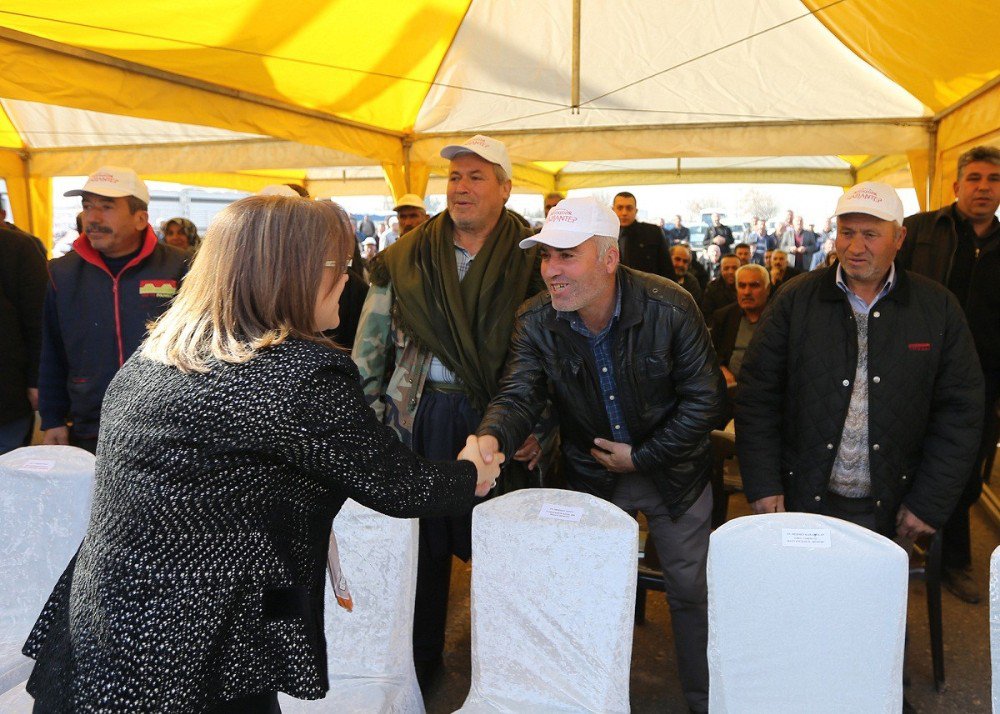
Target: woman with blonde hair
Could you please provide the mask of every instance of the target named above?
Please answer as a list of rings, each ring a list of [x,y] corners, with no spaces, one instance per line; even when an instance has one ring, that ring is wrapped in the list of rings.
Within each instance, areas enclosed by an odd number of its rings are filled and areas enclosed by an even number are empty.
[[[213,221],[173,306],[152,326],[147,341],[114,378],[104,399],[91,520],[86,537],[54,590],[26,644],[24,653],[38,659],[28,684],[37,711],[276,712],[278,690],[303,699],[320,699],[328,687],[323,629],[324,569],[333,518],[347,497],[396,517],[440,516],[469,510],[475,494],[484,495],[498,476],[498,465],[483,465],[473,436],[454,462],[429,462],[414,455],[376,418],[365,402],[351,358],[320,333],[337,325],[339,300],[355,241],[346,213],[333,203],[277,196],[253,196],[230,205]]]

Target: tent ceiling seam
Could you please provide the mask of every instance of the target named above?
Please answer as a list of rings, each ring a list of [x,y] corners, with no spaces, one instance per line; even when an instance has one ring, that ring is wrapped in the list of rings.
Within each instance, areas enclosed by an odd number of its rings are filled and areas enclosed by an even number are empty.
[[[984,84],[952,105],[935,114],[933,118],[936,123],[940,121],[970,103],[1000,86],[1000,75]]]
[[[529,129],[497,130],[490,133],[494,138],[513,137],[529,135],[569,133],[577,133],[657,131],[664,132],[690,130],[712,131],[718,129],[779,128],[806,126],[810,127],[833,126],[882,126],[917,127],[928,128],[934,124],[934,119],[924,118],[829,119],[824,119],[793,121],[726,122],[707,124],[648,124],[624,126],[618,125],[574,127],[545,127]],[[451,139],[468,135],[468,131],[418,132],[411,135],[414,141],[437,139]]]
[[[30,151],[35,155],[69,153],[92,150],[93,151],[142,150],[155,149],[206,148],[225,147],[230,146],[243,148],[251,145],[268,144],[278,145],[283,144],[295,145],[299,143],[278,138],[268,137],[263,137],[259,139],[241,139],[210,141],[158,142],[154,143],[130,144],[106,144],[83,146],[69,146],[36,148]]]

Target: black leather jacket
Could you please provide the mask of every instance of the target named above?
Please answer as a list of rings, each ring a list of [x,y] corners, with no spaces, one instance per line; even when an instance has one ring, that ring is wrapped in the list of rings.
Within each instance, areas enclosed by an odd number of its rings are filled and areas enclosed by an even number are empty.
[[[671,281],[619,266],[617,277],[621,292],[621,313],[612,337],[615,380],[633,447],[632,458],[638,471],[653,478],[673,518],[681,516],[700,494],[709,477],[711,464],[709,434],[725,411],[726,389],[704,321],[691,296]],[[609,472],[589,454],[596,437],[612,439],[611,427],[602,400],[593,353],[585,337],[573,331],[566,319],[559,319],[546,292],[527,301],[518,312],[505,374],[499,391],[487,409],[478,434],[496,436],[504,452],[511,455],[530,432],[549,397],[558,412],[562,441],[562,467],[569,487],[610,500],[619,475]]]

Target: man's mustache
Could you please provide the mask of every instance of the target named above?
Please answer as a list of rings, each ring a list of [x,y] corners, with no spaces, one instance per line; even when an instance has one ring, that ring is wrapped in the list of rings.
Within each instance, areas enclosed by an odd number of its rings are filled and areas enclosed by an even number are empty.
[[[88,226],[87,234],[101,233],[110,234],[113,232],[111,228],[94,224]]]

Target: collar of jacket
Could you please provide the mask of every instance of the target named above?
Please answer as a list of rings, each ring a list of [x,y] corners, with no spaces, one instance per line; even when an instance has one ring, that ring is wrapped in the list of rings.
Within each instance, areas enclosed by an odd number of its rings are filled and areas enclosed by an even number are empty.
[[[641,322],[643,315],[643,302],[634,285],[634,279],[630,269],[619,264],[616,274],[616,278],[621,291],[621,310],[618,320],[618,327],[623,330]],[[549,300],[547,313],[545,317],[544,324],[547,329],[569,335],[577,335],[566,320],[558,320],[556,311]]]
[[[826,301],[847,301],[847,295],[836,285],[836,271],[837,263],[824,269],[823,274],[820,278],[819,299]],[[896,262],[896,280],[895,284],[882,300],[892,300],[902,305],[909,304],[909,278],[906,270],[902,269],[900,265]]]
[[[110,275],[111,274],[100,253],[92,245],[86,233],[82,233],[73,243],[73,248],[82,259]],[[123,273],[128,269],[140,263],[152,254],[158,242],[155,234],[151,226],[147,224],[143,240],[143,244],[139,254],[123,267],[119,274]]]

